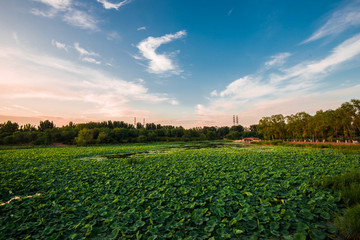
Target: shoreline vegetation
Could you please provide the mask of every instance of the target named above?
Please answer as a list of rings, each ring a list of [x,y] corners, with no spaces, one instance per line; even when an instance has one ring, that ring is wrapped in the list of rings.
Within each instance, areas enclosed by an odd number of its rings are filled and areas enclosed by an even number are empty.
[[[148,123],[144,125],[138,122],[134,125],[120,121],[111,121],[80,123],[76,124],[72,122],[65,126],[57,127],[51,120],[40,121],[38,126],[27,124],[21,126],[17,123],[9,121],[0,125],[0,145],[22,145],[26,144],[37,145],[76,145],[83,146],[87,145],[104,144],[140,143],[155,142],[197,141],[212,140],[234,140],[254,138],[258,138],[262,140],[266,140],[290,142],[309,142],[318,143],[323,142],[327,144],[333,142],[358,143],[360,140],[360,100],[353,99],[349,102],[345,102],[338,108],[334,110],[318,110],[314,116],[304,112],[301,112],[287,116],[281,114],[273,115],[269,117],[263,117],[258,124],[254,124],[249,127],[244,127],[240,125],[218,127],[216,126],[208,126],[186,129],[180,126],[163,125],[152,123]]]

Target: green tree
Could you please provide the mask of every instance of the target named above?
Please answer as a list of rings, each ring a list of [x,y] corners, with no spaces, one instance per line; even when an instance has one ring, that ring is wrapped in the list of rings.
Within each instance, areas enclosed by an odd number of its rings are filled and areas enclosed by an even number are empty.
[[[271,118],[269,117],[263,117],[259,122],[257,129],[260,134],[263,134],[264,138],[267,140],[273,139],[274,137],[272,128],[271,123]]]
[[[359,132],[360,130],[360,100],[358,99],[352,99],[351,102],[355,111],[354,110],[353,120],[354,124],[358,130]]]
[[[342,118],[341,123],[343,132],[344,140],[353,140],[353,135],[355,132],[353,128],[353,126],[355,122],[356,116],[355,117],[356,111],[356,110],[352,104],[348,102],[342,104],[338,111],[340,111],[340,114],[342,114]]]
[[[77,145],[81,145],[82,146],[87,145],[93,143],[94,134],[94,130],[93,129],[89,129],[85,128],[79,131],[78,137],[75,138],[75,141]]]
[[[47,129],[53,129],[55,126],[52,120],[51,122],[48,120],[44,120],[46,121],[40,121],[40,123],[38,127],[38,130],[41,131],[45,131]]]
[[[7,121],[6,123],[2,124],[0,124],[0,133],[8,133],[10,134],[15,132],[18,131],[19,127],[20,126],[16,123],[12,123],[11,121]]]
[[[283,115],[281,114],[277,114],[279,115],[272,115],[270,119],[270,126],[275,139],[284,139],[285,133],[286,135],[285,124],[285,119]]]
[[[22,126],[21,125],[21,130],[24,131],[36,131],[36,127],[30,124],[26,124]]]

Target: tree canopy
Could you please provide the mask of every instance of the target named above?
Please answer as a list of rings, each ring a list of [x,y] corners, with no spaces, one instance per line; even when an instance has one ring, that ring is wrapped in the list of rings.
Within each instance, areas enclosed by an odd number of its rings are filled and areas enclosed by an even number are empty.
[[[270,117],[263,117],[259,122],[257,128],[259,133],[263,134],[264,138],[268,140],[281,140],[304,141],[330,141],[340,141],[351,142],[359,139],[360,133],[360,100],[353,99],[349,102],[345,102],[338,108],[334,110],[330,109],[325,111],[321,110],[317,111],[315,115],[312,116],[305,112],[301,112],[284,117],[282,114],[274,115]]]

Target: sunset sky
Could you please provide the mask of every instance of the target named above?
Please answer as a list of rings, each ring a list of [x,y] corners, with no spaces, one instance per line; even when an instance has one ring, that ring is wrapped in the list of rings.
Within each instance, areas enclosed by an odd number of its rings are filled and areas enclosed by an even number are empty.
[[[0,122],[11,120],[23,124],[27,123],[38,124],[39,120],[51,119],[58,127],[71,121],[81,122],[111,120],[132,123],[134,118],[162,124],[181,125],[185,127],[206,126],[232,126],[232,115],[238,115],[240,124],[246,126],[257,123],[262,117],[280,113],[286,115],[304,111],[313,114],[318,110],[334,109],[353,98],[360,99],[360,1],[306,0],[297,1],[279,0],[231,0],[51,0],[0,0]]]

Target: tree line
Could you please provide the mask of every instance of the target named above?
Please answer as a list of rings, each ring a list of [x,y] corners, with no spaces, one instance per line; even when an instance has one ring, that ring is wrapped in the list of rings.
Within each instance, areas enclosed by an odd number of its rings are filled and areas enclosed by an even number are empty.
[[[334,110],[330,109],[325,111],[321,110],[317,111],[313,116],[305,112],[300,112],[286,116],[279,114],[268,117],[263,117],[259,122],[257,127],[258,133],[263,135],[264,139],[269,140],[303,141],[314,142],[352,142],[360,140],[360,100],[353,99],[349,102],[345,102],[338,108]]]
[[[5,145],[31,144],[36,145],[49,145],[55,143],[61,143],[69,145],[113,144],[126,143],[141,143],[161,141],[190,141],[209,140],[232,139],[239,139],[245,137],[262,137],[256,132],[257,127],[254,125],[247,129],[240,125],[229,127],[200,127],[188,129],[169,125],[164,126],[159,124],[149,123],[145,124],[137,123],[135,128],[133,124],[129,124],[122,121],[114,121],[92,122],[76,124],[70,122],[67,126],[56,127],[52,121],[46,120],[40,122],[37,127],[30,124],[26,124],[21,126],[17,123],[9,121],[0,125],[0,144]]]
[[[138,122],[136,126],[120,121],[114,121],[92,122],[75,124],[71,122],[65,126],[60,127],[56,127],[52,121],[47,120],[41,121],[37,127],[30,124],[21,125],[8,121],[0,125],[0,145],[7,145],[29,144],[38,145],[49,145],[55,143],[61,143],[71,145],[110,144],[127,143],[141,143],[161,141],[190,141],[209,140],[232,139],[240,139],[248,137],[256,137],[268,140],[302,141],[315,142],[332,142],[336,141],[351,142],[360,140],[360,100],[353,99],[349,102],[345,102],[338,108],[334,110],[318,111],[312,116],[305,112],[300,112],[286,116],[279,114],[268,117],[263,117],[258,124],[252,125],[247,129],[240,125],[229,127],[201,127],[186,129],[182,127],[149,123],[144,125]]]

